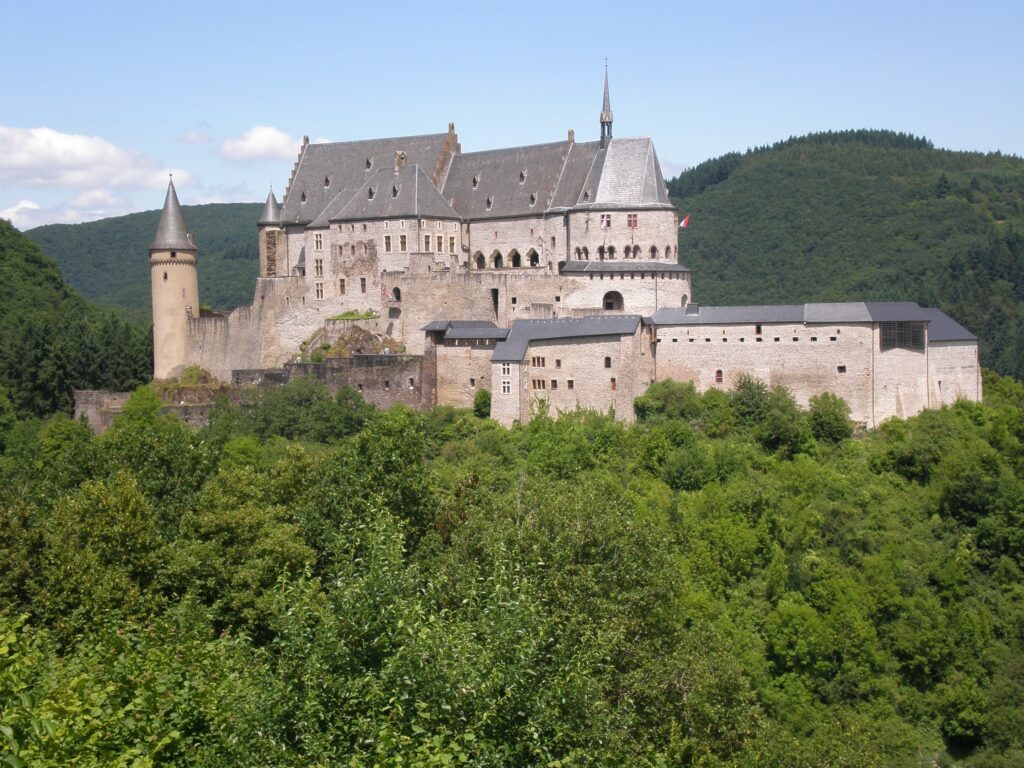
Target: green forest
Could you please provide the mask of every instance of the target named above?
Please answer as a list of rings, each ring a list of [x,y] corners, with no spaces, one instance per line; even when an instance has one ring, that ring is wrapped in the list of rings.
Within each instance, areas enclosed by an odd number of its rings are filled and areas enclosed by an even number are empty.
[[[693,270],[694,297],[703,304],[799,303],[817,301],[908,300],[939,307],[979,336],[982,364],[1006,375],[1024,378],[1024,160],[1016,157],[935,149],[927,139],[892,132],[864,130],[815,134],[709,160],[669,181],[670,192],[683,215],[692,214],[689,227],[679,233],[680,261]]]
[[[150,380],[152,373],[152,339],[148,324],[142,327],[126,322],[111,311],[103,311],[85,300],[65,284],[56,264],[44,255],[36,245],[7,222],[0,218],[0,282],[6,291],[0,305],[0,392],[5,392],[3,402],[9,403],[19,416],[46,416],[57,411],[72,412],[74,389],[94,389],[129,390]]]
[[[208,428],[194,432],[160,411],[161,403],[150,387],[139,388],[110,431],[99,437],[65,415],[13,421],[6,407],[0,486],[0,763],[10,766],[737,766],[947,766],[1006,768],[1024,763],[1024,385],[987,373],[985,403],[962,403],[852,437],[843,402],[825,394],[802,412],[787,392],[744,379],[731,393],[662,381],[639,400],[635,425],[586,411],[506,429],[471,411],[373,411],[351,390],[333,397],[308,379],[215,408]]]
[[[55,260],[68,283],[87,298],[103,304],[142,310],[147,318],[152,304],[148,252],[158,225],[160,210],[154,210],[79,224],[51,224],[28,230],[25,234],[38,244],[46,254]],[[262,205],[253,203],[182,206],[185,219],[199,249],[200,298],[204,304],[219,309],[228,309],[252,303],[258,268],[256,224]]]

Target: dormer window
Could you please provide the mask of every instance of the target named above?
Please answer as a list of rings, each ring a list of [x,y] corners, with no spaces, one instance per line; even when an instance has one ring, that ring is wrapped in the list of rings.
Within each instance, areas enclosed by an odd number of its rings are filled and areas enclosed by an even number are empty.
[[[329,176],[326,176],[324,180],[324,187],[325,189],[330,187],[331,181]]]
[[[300,203],[304,204],[307,200],[307,196],[305,191],[301,193]]]
[[[537,197],[536,193],[531,193],[530,198],[530,205],[531,207],[535,205],[537,201]]]
[[[486,209],[489,210],[492,208],[493,204],[493,197],[489,196],[486,200]]]
[[[373,161],[372,157],[368,157],[366,160],[365,166],[366,170],[371,170],[373,162]]]
[[[479,185],[480,180],[480,176],[479,175],[475,175],[472,180],[472,187],[473,189],[477,189]]]
[[[374,199],[375,191],[373,187],[372,186],[368,188],[368,197],[369,201]]]
[[[525,169],[520,172],[519,177],[519,183],[521,184],[525,183],[526,177],[526,171]]]
[[[399,188],[396,184],[392,188],[392,196],[393,198],[397,198],[399,193]]]
[[[590,190],[586,190],[583,197],[584,201],[588,201],[590,198]]]

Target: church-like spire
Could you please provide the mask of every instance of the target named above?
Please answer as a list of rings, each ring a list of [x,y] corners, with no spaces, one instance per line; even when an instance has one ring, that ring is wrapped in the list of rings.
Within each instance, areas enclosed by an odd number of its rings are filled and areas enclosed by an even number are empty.
[[[601,130],[601,147],[605,149],[612,137],[612,129],[613,115],[610,104],[608,77],[608,68],[606,59],[605,64],[605,69],[603,103],[600,116]]]
[[[271,188],[258,221],[258,225],[280,224],[282,220],[282,208],[279,204]]]
[[[154,240],[150,247],[150,251],[162,251],[166,250],[181,251],[197,251],[196,247],[187,228],[172,179],[169,183],[165,201]]]

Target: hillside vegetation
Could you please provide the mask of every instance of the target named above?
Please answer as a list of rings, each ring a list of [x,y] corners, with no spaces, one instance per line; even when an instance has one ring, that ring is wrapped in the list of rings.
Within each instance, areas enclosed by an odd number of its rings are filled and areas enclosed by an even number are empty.
[[[155,210],[79,224],[56,224],[37,227],[26,232],[59,266],[68,283],[88,298],[106,304],[151,311],[151,293],[148,251],[157,227],[160,211]],[[261,207],[256,202],[183,206],[184,216],[199,248],[200,302],[215,308],[228,309],[252,302],[258,268],[256,225]]]
[[[866,300],[910,300],[942,308],[980,337],[982,363],[1002,373],[1024,378],[1024,159],[1000,155],[937,150],[925,139],[881,130],[817,134],[742,153],[733,153],[702,163],[669,182],[670,191],[682,214],[692,213],[690,228],[680,231],[680,260],[693,270],[695,299],[704,304]]]
[[[166,415],[152,391],[140,389],[109,432],[98,438],[64,416],[13,425],[0,464],[0,763],[12,766],[533,766],[872,767],[1007,768],[1024,764],[1024,386],[989,376],[986,404],[960,403],[851,439],[842,402],[824,395],[804,414],[786,393],[746,380],[731,394],[662,381],[639,401],[636,426],[583,411],[506,430],[489,420],[455,410],[374,412],[350,389],[331,399],[319,384],[304,379],[256,397],[249,407],[222,405],[208,430],[193,432]]]
[[[10,403],[20,416],[43,416],[58,411],[70,412],[73,405],[73,390],[100,388],[120,390],[131,389],[150,379],[152,370],[152,341],[149,326],[138,327],[92,305],[65,284],[57,267],[35,244],[6,221],[0,218],[0,285],[5,286],[0,306],[0,434],[3,430],[3,403]]]

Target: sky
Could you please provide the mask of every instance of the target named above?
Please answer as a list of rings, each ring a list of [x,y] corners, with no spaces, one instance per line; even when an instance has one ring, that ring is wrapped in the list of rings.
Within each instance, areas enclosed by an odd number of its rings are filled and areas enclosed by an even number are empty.
[[[77,2],[5,0],[0,25],[0,74],[0,215],[24,230],[44,223],[84,221],[161,207],[170,171],[183,204],[264,200],[271,185],[281,197],[302,139],[336,141],[442,132],[454,121],[464,151],[558,141],[572,128],[580,141],[598,137],[604,62],[608,63],[615,136],[652,136],[667,178],[714,156],[816,131],[880,127],[929,137],[938,148],[1024,155],[1024,1],[801,0],[672,2],[531,2],[378,3],[151,0]]]

